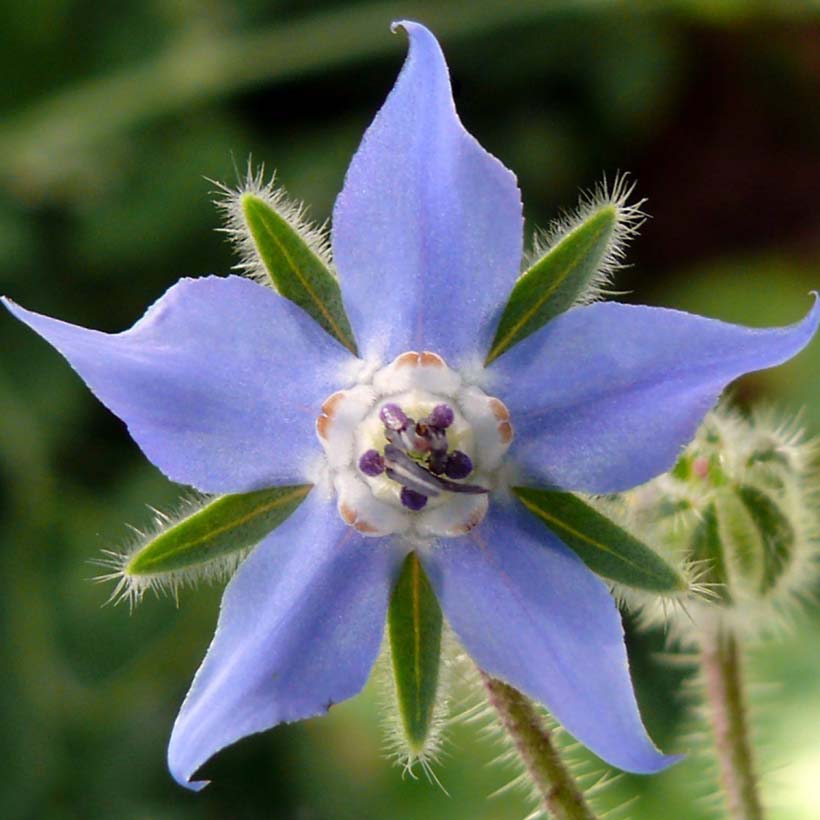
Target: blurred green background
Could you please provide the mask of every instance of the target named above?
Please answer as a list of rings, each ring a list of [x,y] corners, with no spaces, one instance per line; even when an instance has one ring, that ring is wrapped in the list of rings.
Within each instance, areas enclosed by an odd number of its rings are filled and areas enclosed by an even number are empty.
[[[518,173],[530,227],[545,224],[606,172],[632,171],[651,216],[618,282],[629,300],[677,307],[755,325],[792,322],[808,309],[807,291],[820,285],[820,12],[811,0],[649,2],[478,0],[469,3],[180,0],[1,0],[0,5],[0,291],[31,308],[103,330],[123,330],[178,277],[227,272],[235,261],[221,233],[208,178],[231,182],[250,154],[325,220],[358,140],[394,81],[405,52],[405,38],[388,33],[391,19],[413,17],[433,27],[447,52],[461,118],[482,143]],[[198,796],[176,787],[165,770],[165,745],[177,709],[212,634],[220,590],[185,591],[179,601],[147,599],[133,614],[125,606],[102,608],[110,589],[90,582],[100,550],[128,542],[127,521],[139,527],[152,517],[145,504],[168,508],[180,492],[145,462],[120,423],[101,408],[55,353],[12,319],[0,316],[0,812],[2,818],[329,818],[517,820],[528,812],[519,793],[487,798],[512,776],[491,761],[499,750],[472,726],[456,726],[437,773],[448,792],[403,775],[384,758],[376,697],[371,690],[324,717],[239,742],[204,767],[214,784]],[[802,619],[791,635],[752,654],[753,677],[770,686],[757,698],[766,796],[776,819],[820,817],[820,620],[815,612]],[[600,798],[607,807],[641,796],[618,816],[693,820],[718,816],[712,763],[695,755],[655,778],[624,778]],[[691,750],[683,694],[685,673],[659,659],[663,635],[630,636],[633,670],[647,722],[665,749]],[[772,398],[820,432],[820,343],[792,364],[744,380],[738,391],[744,402]]]

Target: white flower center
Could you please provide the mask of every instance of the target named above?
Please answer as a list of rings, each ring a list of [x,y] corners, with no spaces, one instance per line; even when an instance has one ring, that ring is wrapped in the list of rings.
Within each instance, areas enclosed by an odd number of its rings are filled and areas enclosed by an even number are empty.
[[[324,402],[316,424],[317,434],[323,446],[342,520],[364,534],[377,537],[395,533],[420,540],[465,535],[482,520],[488,508],[490,492],[495,489],[496,476],[514,434],[506,405],[477,387],[469,385],[435,353],[410,351],[401,355],[354,386],[333,394]]]

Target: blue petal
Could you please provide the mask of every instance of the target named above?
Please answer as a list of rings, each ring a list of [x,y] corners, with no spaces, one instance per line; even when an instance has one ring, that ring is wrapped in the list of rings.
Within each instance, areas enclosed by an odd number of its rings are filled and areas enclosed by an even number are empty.
[[[129,431],[149,459],[170,478],[208,492],[236,492],[305,480],[306,461],[319,450],[314,427],[322,400],[338,388],[338,371],[351,356],[298,308],[270,290],[240,277],[184,279],[174,286],[129,330],[116,335],[85,329],[28,311],[4,299],[7,308],[62,353],[99,399],[128,425]]]
[[[333,214],[332,250],[353,324],[367,354],[380,353],[390,357],[410,349],[435,351],[454,364],[488,345],[493,320],[519,273],[522,244],[522,205],[514,175],[483,149],[464,129],[455,111],[446,63],[436,39],[418,23],[401,22],[410,39],[410,51],[397,83],[366,133],[348,171]]]
[[[390,590],[402,557],[384,540],[363,537],[343,523],[335,507],[315,490],[291,517],[249,555],[224,593],[216,634],[176,720],[169,745],[168,760],[171,773],[181,785],[200,790],[208,781],[188,782],[197,769],[216,752],[246,736],[280,724],[325,713],[331,705],[356,695],[363,687],[380,649]]]
[[[513,686],[544,705],[569,733],[608,763],[631,772],[652,773],[678,760],[658,753],[642,724],[631,684],[619,613],[605,585],[560,541],[522,509],[494,506],[483,524],[466,537],[450,540],[421,557],[447,618],[467,652],[481,669]]]
[[[490,368],[500,377],[493,388],[510,409],[516,434],[513,456],[533,480],[567,489],[596,493],[614,492],[633,487],[670,468],[726,385],[741,374],[780,364],[797,354],[814,336],[820,320],[820,304],[817,300],[804,321],[784,328],[751,329],[673,310],[604,302],[568,311],[499,358]]]

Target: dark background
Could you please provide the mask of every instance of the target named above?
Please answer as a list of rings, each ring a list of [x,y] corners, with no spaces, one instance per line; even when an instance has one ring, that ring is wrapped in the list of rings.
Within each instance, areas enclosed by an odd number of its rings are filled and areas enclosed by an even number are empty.
[[[651,215],[618,281],[626,300],[677,307],[755,326],[793,322],[806,313],[809,289],[820,286],[820,18],[809,1],[573,2],[369,3],[160,0],[2,2],[0,16],[0,290],[30,308],[104,330],[122,330],[180,276],[226,273],[236,261],[221,233],[209,178],[233,183],[251,154],[324,221],[362,133],[388,92],[405,54],[405,38],[389,34],[390,20],[410,16],[435,30],[448,56],[461,118],[482,143],[519,174],[530,231],[576,203],[578,191],[619,170],[632,172]],[[140,527],[152,518],[146,504],[170,508],[180,493],[145,462],[119,422],[103,410],[53,351],[10,317],[0,319],[0,816],[11,818],[455,818],[516,820],[527,813],[519,793],[486,799],[512,775],[491,761],[499,749],[470,726],[457,726],[437,772],[449,792],[405,776],[384,758],[374,691],[335,709],[330,717],[278,729],[235,745],[204,768],[215,783],[197,797],[175,786],[164,768],[165,747],[173,718],[212,633],[220,590],[185,591],[176,603],[149,598],[131,615],[126,606],[102,608],[110,589],[90,582],[100,550],[128,543],[126,521]],[[761,693],[755,726],[765,739],[765,790],[778,818],[815,818],[819,799],[820,643],[816,613],[780,641],[762,646],[752,657],[754,678],[777,686]],[[624,778],[601,797],[606,807],[643,793],[621,816],[691,820],[716,816],[712,764],[695,754],[674,770],[653,778]],[[682,673],[658,659],[663,635],[632,637],[633,670],[647,722],[664,748],[694,750],[682,697]],[[789,416],[801,408],[809,431],[820,431],[819,343],[792,364],[744,379],[736,391],[742,401],[776,400]]]

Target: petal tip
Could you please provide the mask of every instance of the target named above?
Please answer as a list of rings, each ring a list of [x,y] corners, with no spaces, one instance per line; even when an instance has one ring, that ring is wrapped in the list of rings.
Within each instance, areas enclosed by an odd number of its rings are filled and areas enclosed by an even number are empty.
[[[810,342],[816,333],[820,324],[820,294],[817,290],[813,290],[808,293],[813,299],[813,304],[804,318],[791,327],[794,329],[801,330],[805,330],[805,334],[802,345],[796,350],[794,355]]]
[[[193,781],[192,777],[195,773],[208,759],[200,756],[192,757],[190,747],[187,755],[182,747],[182,741],[180,736],[179,717],[172,731],[167,753],[167,766],[172,777],[182,787],[190,791],[198,792],[204,789],[212,781],[205,779]]]
[[[412,20],[404,19],[392,21],[390,28],[391,32],[395,34],[401,29],[408,33],[411,37],[415,31],[422,31],[426,33],[431,37],[434,37],[428,28],[420,23]]]
[[[658,752],[652,760],[647,762],[639,767],[631,770],[634,774],[654,774],[659,773],[683,760],[687,756],[683,754],[665,755]]]
[[[444,55],[438,40],[431,30],[421,23],[406,19],[393,21],[390,27],[392,33],[396,34],[399,30],[403,30],[408,36],[411,55],[416,47],[422,50],[431,49],[427,54],[427,59],[433,59],[434,63],[438,62],[442,65],[446,65]]]
[[[12,299],[9,297],[4,295],[0,297],[0,303],[16,318],[20,319],[20,314],[24,312],[24,309]]]
[[[687,756],[683,754],[664,754],[657,748],[644,729],[642,738],[627,739],[623,745],[621,755],[613,754],[604,757],[594,748],[590,749],[606,762],[631,774],[648,775],[659,773],[683,760]]]

